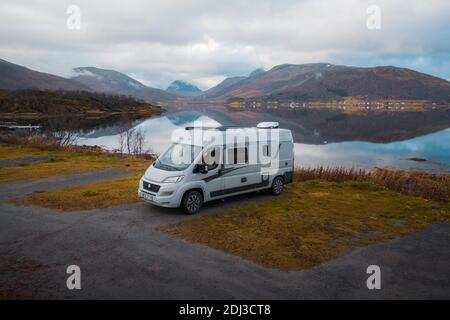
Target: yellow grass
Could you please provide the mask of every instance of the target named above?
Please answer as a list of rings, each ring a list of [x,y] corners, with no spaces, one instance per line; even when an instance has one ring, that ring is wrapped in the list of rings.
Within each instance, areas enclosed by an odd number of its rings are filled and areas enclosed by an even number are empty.
[[[0,158],[13,158],[32,156],[44,156],[50,158],[45,161],[24,165],[0,166],[0,183],[35,179],[114,168],[120,168],[130,172],[131,177],[110,180],[68,188],[33,194],[28,197],[13,200],[14,203],[22,205],[34,205],[68,211],[81,210],[87,210],[97,208],[104,208],[138,201],[136,193],[139,179],[147,167],[151,164],[151,160],[128,156],[120,156],[99,152],[75,152],[27,147],[13,146],[5,144],[0,144]]]
[[[450,221],[450,204],[400,194],[367,182],[351,181],[339,183],[320,180],[312,180],[304,182],[295,182],[287,187],[286,195],[261,203],[237,208],[215,215],[202,216],[171,225],[159,226],[157,230],[194,242],[203,244],[230,253],[266,266],[286,270],[299,270],[311,267],[338,256],[354,248],[367,245],[417,231],[436,221]]]
[[[19,205],[35,205],[43,207],[66,211],[73,211],[86,210],[110,207],[130,203],[138,202],[137,191],[138,183],[141,175],[134,175],[134,176],[82,185],[75,187],[49,191],[41,193],[37,193],[27,197],[13,200],[12,202]]]
[[[317,179],[321,179],[334,182],[353,181],[365,181],[408,195],[413,195],[422,197],[426,199],[436,200],[446,202],[450,201],[450,174],[446,173],[429,173],[417,171],[409,171],[382,169],[376,169],[371,171],[367,171],[362,169],[349,169],[341,167],[326,167],[306,168],[300,167],[295,170],[294,178],[298,181],[304,181]]]
[[[45,156],[46,152],[38,149],[32,148],[25,148],[18,146],[4,144],[0,144],[0,160],[19,158],[26,157],[30,157]]]
[[[49,158],[48,160],[24,165],[0,166],[0,183],[38,179],[42,178],[94,171],[113,168],[122,168],[132,172],[143,172],[151,161],[140,158],[126,156],[122,157],[104,153],[77,152],[59,151],[48,151],[32,148],[12,147],[8,145],[0,145],[0,158],[13,158],[29,156],[45,156]]]

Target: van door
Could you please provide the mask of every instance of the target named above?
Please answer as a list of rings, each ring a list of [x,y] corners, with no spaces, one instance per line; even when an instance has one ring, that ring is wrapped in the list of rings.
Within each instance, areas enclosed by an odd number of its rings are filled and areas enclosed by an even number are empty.
[[[202,179],[206,185],[206,191],[209,197],[212,197],[212,195],[222,192],[224,185],[223,179],[221,178],[222,160],[223,159],[222,146],[215,146],[208,149],[207,151],[203,153],[203,163],[208,164],[208,173],[204,174],[200,174]]]
[[[257,188],[261,182],[260,169],[259,165],[255,164],[249,164],[248,146],[228,146],[225,152],[226,158],[223,171],[224,189],[222,195],[237,193]]]

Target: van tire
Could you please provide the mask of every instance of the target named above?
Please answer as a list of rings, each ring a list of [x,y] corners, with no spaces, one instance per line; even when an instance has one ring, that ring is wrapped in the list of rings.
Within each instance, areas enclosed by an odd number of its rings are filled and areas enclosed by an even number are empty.
[[[195,214],[199,212],[203,204],[203,197],[201,193],[199,191],[195,190],[191,190],[186,193],[183,197],[181,205],[185,213],[190,215]]]
[[[272,185],[270,189],[270,192],[274,195],[278,196],[279,195],[283,192],[284,186],[284,179],[280,176],[274,178]]]

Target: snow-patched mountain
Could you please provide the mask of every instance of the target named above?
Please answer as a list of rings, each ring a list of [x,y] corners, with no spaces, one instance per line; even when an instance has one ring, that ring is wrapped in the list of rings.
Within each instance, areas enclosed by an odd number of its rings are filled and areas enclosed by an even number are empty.
[[[105,93],[128,95],[140,99],[151,102],[170,100],[176,99],[177,96],[160,89],[149,87],[134,79],[124,74],[114,70],[109,70],[92,67],[79,67],[74,69],[76,76],[72,78],[74,80],[88,87],[93,91]]]
[[[33,70],[27,68],[23,66],[12,63],[2,59],[0,59],[0,89],[12,90],[33,89],[53,91],[59,90],[66,91],[90,91],[87,87],[75,81],[58,76]]]
[[[201,94],[203,92],[197,86],[193,85],[188,82],[181,80],[177,80],[173,82],[167,87],[166,91],[173,94],[176,94],[184,96],[193,96]]]

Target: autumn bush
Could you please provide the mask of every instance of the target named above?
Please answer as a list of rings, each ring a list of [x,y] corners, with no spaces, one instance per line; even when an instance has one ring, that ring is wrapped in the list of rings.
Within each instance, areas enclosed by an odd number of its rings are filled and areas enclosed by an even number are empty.
[[[57,151],[80,152],[90,152],[97,153],[104,152],[101,147],[95,146],[80,146],[72,144],[62,144],[60,140],[54,137],[45,136],[38,133],[32,134],[0,134],[0,143],[11,145],[18,147],[35,148],[42,150],[49,151]]]
[[[306,168],[302,167],[296,168],[294,176],[297,181],[304,181],[318,179],[335,182],[354,181],[367,181],[379,186],[408,195],[412,195],[435,200],[447,202],[450,200],[450,174],[442,173],[428,173],[417,171],[410,171],[396,170],[376,168],[372,170],[338,167],[322,167]]]

